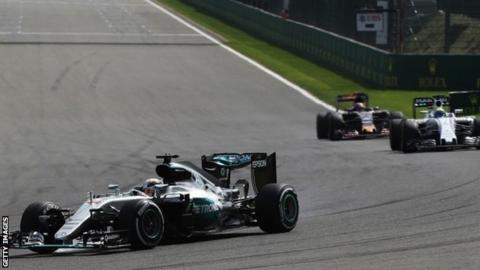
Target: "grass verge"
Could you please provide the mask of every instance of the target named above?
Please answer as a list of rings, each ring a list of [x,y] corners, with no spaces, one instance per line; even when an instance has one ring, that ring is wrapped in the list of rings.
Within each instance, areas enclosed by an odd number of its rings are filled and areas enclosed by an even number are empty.
[[[296,84],[304,88],[326,102],[334,105],[335,97],[339,94],[350,93],[356,91],[364,91],[368,93],[370,97],[371,105],[392,110],[398,110],[404,112],[406,116],[411,116],[412,112],[411,105],[413,98],[419,96],[428,96],[436,94],[446,94],[448,91],[423,91],[384,89],[370,89],[348,78],[331,71],[321,66],[314,62],[307,60],[269,43],[255,37],[239,29],[232,26],[225,22],[199,10],[192,6],[186,4],[179,0],[156,0],[156,1],[179,14],[186,17],[210,31],[219,35],[225,40],[225,44],[243,54],[251,58]]]

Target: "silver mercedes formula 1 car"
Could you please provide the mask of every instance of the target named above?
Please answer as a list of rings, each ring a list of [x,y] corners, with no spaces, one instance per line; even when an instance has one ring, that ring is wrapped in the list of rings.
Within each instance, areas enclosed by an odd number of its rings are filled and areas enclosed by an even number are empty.
[[[288,232],[296,226],[299,210],[297,195],[293,186],[276,183],[276,153],[269,155],[265,153],[222,153],[202,157],[202,169],[187,161],[174,162],[175,155],[157,156],[164,161],[155,168],[159,178],[149,179],[142,185],[122,193],[117,185],[109,185],[109,192],[105,194],[95,194],[89,191],[89,198],[75,211],[64,209],[51,202],[36,202],[29,205],[23,213],[19,231],[11,233],[8,240],[10,248],[24,248],[40,253],[51,253],[60,248],[94,248],[103,249],[127,247],[134,249],[153,248],[167,237],[188,237],[195,234],[205,234],[243,226],[258,226],[267,233]],[[233,172],[241,168],[246,169],[246,175],[251,174],[251,180],[238,179],[232,187],[230,181]]]
[[[480,120],[473,116],[458,116],[463,113],[461,109],[456,110],[453,112],[448,112],[443,109],[444,106],[449,106],[449,97],[445,96],[436,96],[432,97],[427,97],[415,98],[413,102],[413,113],[415,119],[393,120],[391,125],[390,140],[390,146],[393,151],[402,151],[406,153],[428,150],[445,149],[472,148],[480,149]],[[421,119],[416,119],[416,112],[418,108],[427,108],[428,110],[422,112],[426,115]]]

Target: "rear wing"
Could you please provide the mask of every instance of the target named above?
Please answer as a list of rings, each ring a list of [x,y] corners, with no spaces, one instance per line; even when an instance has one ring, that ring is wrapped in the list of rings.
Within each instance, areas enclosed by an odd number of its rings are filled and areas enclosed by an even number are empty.
[[[338,112],[341,103],[348,102],[356,102],[354,103],[360,102],[365,103],[365,106],[368,107],[369,99],[368,94],[364,93],[352,93],[354,94],[344,95],[338,95],[336,101],[336,109]]]
[[[433,109],[434,106],[440,107],[441,106],[450,106],[450,99],[448,96],[438,95],[439,96],[427,97],[418,97],[413,100],[412,109],[413,107],[413,117],[417,119],[416,114],[418,108],[424,108]]]
[[[251,170],[251,180],[255,193],[259,192],[264,185],[271,183],[277,183],[276,166],[276,152],[269,155],[265,153],[216,153],[208,156],[204,155],[202,157],[202,168],[206,171],[219,179],[222,187],[229,188],[230,186],[230,177],[233,170],[250,166]]]

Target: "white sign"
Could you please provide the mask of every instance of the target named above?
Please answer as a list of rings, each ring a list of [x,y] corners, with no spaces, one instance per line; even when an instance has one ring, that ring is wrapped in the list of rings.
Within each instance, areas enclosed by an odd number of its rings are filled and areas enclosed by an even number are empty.
[[[386,12],[384,12],[384,18],[383,23],[384,27],[382,31],[378,31],[376,34],[376,44],[379,45],[388,45],[388,13]],[[377,2],[377,6],[380,7],[381,7],[386,10],[387,9],[389,8],[389,1],[379,0]]]
[[[374,32],[383,31],[384,27],[384,13],[377,13],[367,12],[365,13],[357,13],[357,31],[361,31]]]

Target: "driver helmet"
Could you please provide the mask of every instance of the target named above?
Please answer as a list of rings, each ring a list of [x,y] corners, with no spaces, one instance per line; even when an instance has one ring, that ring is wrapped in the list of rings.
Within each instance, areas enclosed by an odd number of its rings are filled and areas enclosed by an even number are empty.
[[[142,186],[142,190],[146,195],[150,196],[154,196],[155,194],[155,188],[154,186],[158,184],[163,184],[163,180],[156,178],[150,178],[145,180],[143,185]]]
[[[366,108],[365,104],[361,102],[356,102],[355,104],[354,102],[353,109],[354,111],[361,112],[365,110]]]
[[[442,108],[437,108],[434,112],[434,118],[441,118],[446,116],[446,113],[444,109]]]
[[[433,114],[434,118],[438,118],[445,117],[446,115],[446,113],[442,106],[443,106],[443,102],[440,100],[436,100],[435,102]]]

